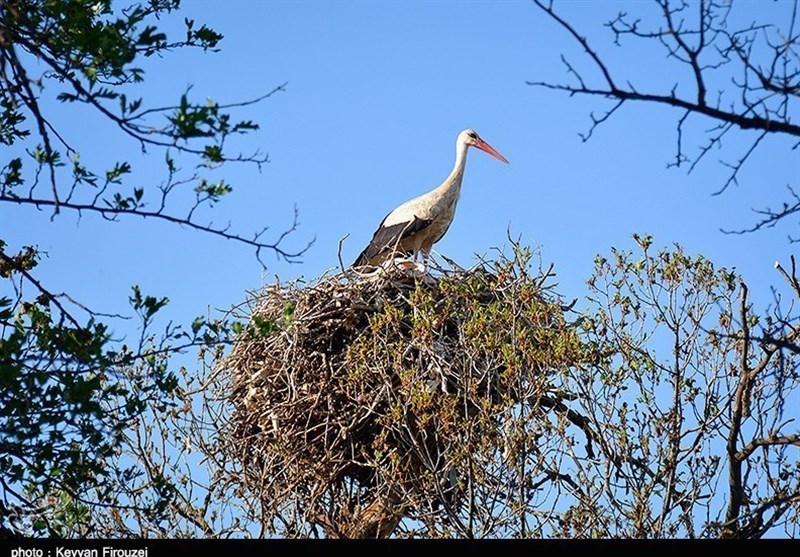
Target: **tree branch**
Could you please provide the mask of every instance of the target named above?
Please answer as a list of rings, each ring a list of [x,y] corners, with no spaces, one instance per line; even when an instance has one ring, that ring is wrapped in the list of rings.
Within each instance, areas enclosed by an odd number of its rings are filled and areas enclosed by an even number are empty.
[[[256,234],[252,239],[228,232],[227,229],[216,228],[210,225],[203,225],[188,219],[170,215],[160,211],[146,211],[139,208],[128,209],[113,207],[102,207],[90,204],[81,204],[70,202],[62,202],[59,206],[63,209],[70,209],[80,213],[84,211],[98,213],[104,217],[112,220],[121,215],[126,215],[157,219],[187,227],[255,248],[258,254],[264,249],[272,250],[279,257],[288,262],[294,262],[306,252],[313,244],[313,240],[297,251],[284,250],[280,245],[287,235],[295,230],[298,224],[296,211],[294,223],[290,229],[281,233],[277,241],[273,243],[267,243],[259,240],[261,233]],[[22,205],[32,205],[38,207],[46,207],[55,205],[54,201],[47,199],[17,197],[5,194],[0,194],[0,202],[14,203]]]
[[[615,89],[595,89],[528,81],[528,85],[563,91],[572,94],[583,94],[603,97],[625,101],[648,101],[684,109],[735,125],[742,129],[750,129],[784,133],[795,136],[800,136],[800,125],[795,125],[789,122],[778,121],[755,116],[751,117],[725,111],[706,105],[702,105],[675,97],[655,94],[640,93],[635,91]]]
[[[755,439],[742,448],[735,456],[736,459],[742,461],[748,458],[757,448],[780,445],[789,445],[800,446],[800,434],[796,434],[785,436],[775,433],[769,436]]]

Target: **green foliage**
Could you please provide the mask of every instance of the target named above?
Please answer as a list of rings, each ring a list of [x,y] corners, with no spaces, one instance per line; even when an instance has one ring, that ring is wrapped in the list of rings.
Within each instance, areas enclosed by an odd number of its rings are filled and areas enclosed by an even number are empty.
[[[134,213],[145,206],[149,188],[130,186],[124,179],[135,171],[129,161],[120,161],[106,171],[88,168],[70,144],[68,136],[52,128],[46,109],[33,93],[34,88],[56,87],[58,101],[97,112],[126,135],[138,141],[142,148],[174,148],[177,152],[198,158],[204,168],[213,169],[228,161],[266,162],[266,157],[229,154],[224,148],[226,137],[259,129],[252,120],[235,120],[226,109],[251,103],[224,106],[211,99],[194,103],[186,90],[175,105],[147,108],[145,98],[133,96],[131,86],[146,79],[141,62],[155,54],[161,55],[175,49],[190,47],[214,50],[223,36],[185,17],[185,35],[177,40],[169,38],[158,26],[158,19],[180,8],[180,0],[152,0],[122,8],[112,6],[111,0],[21,0],[0,11],[3,34],[0,38],[0,49],[13,72],[5,73],[0,93],[0,142],[12,146],[34,133],[39,136],[37,144],[26,149],[32,163],[28,169],[18,157],[5,164],[0,199],[59,207],[65,196],[75,204],[63,203],[64,207],[85,211],[87,204],[108,214]],[[197,180],[198,203],[214,203],[231,190],[231,185],[219,180],[213,181],[195,175],[187,181]],[[43,77],[35,81],[29,78],[23,53],[38,59],[45,69]],[[14,194],[11,189],[28,180],[34,185],[27,197]],[[72,162],[72,184],[65,187],[65,176],[60,171],[68,157]],[[47,170],[50,188],[41,192],[37,186],[46,185],[40,178],[41,170]],[[171,178],[177,169],[173,162],[169,165]],[[81,189],[81,185],[90,185],[100,191]],[[173,188],[168,185],[158,195],[165,195]],[[164,199],[159,199],[160,213],[165,210]],[[117,186],[114,191],[106,191],[110,184]],[[83,197],[89,203],[75,203]]]
[[[92,486],[96,500],[107,503],[115,496],[102,485],[109,459],[118,454],[121,433],[133,419],[140,415],[149,399],[158,399],[171,392],[177,386],[165,366],[153,362],[140,376],[136,390],[124,388],[119,379],[117,368],[132,354],[112,352],[108,327],[92,317],[80,322],[63,307],[63,299],[42,291],[39,296],[28,300],[0,298],[0,398],[4,403],[0,407],[0,470],[6,491],[18,494],[24,500],[38,501],[55,493],[64,503],[56,521],[67,527],[75,516],[86,512],[78,503]],[[10,257],[0,249],[0,274],[8,281],[16,281],[36,268],[36,251],[30,247]],[[166,302],[143,296],[135,289],[134,306],[148,321]],[[35,533],[54,532],[56,527],[40,517],[29,524]]]
[[[203,203],[214,204],[233,189],[225,180],[180,175],[175,156],[194,159],[197,168],[213,169],[230,160],[264,162],[257,157],[230,156],[223,148],[226,136],[258,129],[251,120],[235,121],[225,107],[212,100],[194,103],[187,92],[172,106],[159,99],[145,99],[135,94],[135,85],[145,79],[144,61],[178,48],[216,49],[223,35],[186,17],[184,35],[173,39],[162,30],[160,19],[180,8],[180,0],[149,0],[125,6],[106,0],[13,0],[0,5],[0,142],[11,155],[0,170],[0,202],[48,207],[55,210],[93,211],[112,221],[122,214],[145,215],[188,225],[232,239],[236,235],[194,223],[190,214]],[[120,459],[122,434],[149,412],[169,409],[179,382],[170,365],[170,355],[189,346],[222,345],[230,335],[231,323],[199,317],[187,331],[170,323],[160,337],[151,332],[169,299],[147,295],[134,285],[129,301],[137,321],[125,323],[121,316],[100,314],[37,279],[41,256],[35,246],[18,247],[14,253],[0,239],[0,289],[13,295],[0,297],[0,401],[0,526],[22,534],[88,535],[94,526],[87,521],[94,505],[120,506],[122,490],[111,481],[131,482],[141,471]],[[113,161],[84,157],[73,148],[68,131],[55,129],[42,90],[47,90],[65,109],[94,111],[142,148],[164,149],[169,176],[159,189],[132,182],[135,169],[129,160]],[[197,203],[177,216],[170,214],[169,194],[176,186],[196,181]],[[162,516],[174,487],[162,480],[164,501],[150,500],[152,516]],[[120,338],[117,330],[133,331],[138,323],[140,338]],[[148,202],[156,208],[144,214]]]
[[[25,117],[23,113],[19,108],[12,98],[6,95],[0,95],[0,143],[7,145],[11,145],[17,140],[26,138],[30,135],[30,131],[22,127]]]
[[[212,204],[217,202],[224,196],[232,191],[232,189],[228,184],[223,181],[220,181],[216,183],[209,183],[207,180],[203,179],[195,190],[198,195],[204,196],[204,198],[209,200]]]

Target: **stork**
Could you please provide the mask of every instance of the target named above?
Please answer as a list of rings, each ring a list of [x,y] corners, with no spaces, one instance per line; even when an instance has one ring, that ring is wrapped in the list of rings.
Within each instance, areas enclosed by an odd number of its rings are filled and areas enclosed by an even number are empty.
[[[377,266],[398,254],[413,254],[415,262],[420,251],[423,255],[423,262],[426,263],[432,246],[444,236],[452,222],[459,197],[465,168],[468,147],[475,147],[484,151],[505,163],[510,162],[482,139],[474,130],[466,129],[458,135],[456,143],[456,160],[452,171],[440,186],[427,193],[405,202],[389,213],[380,224],[370,243],[354,262],[354,266],[370,265]]]

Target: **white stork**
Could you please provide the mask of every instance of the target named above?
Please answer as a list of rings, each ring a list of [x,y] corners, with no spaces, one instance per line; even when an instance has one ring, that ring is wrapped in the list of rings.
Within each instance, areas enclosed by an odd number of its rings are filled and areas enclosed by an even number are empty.
[[[433,244],[437,242],[443,237],[453,220],[462,184],[468,148],[475,147],[484,151],[508,164],[508,160],[482,139],[474,130],[466,129],[458,135],[456,143],[456,158],[453,170],[440,186],[429,192],[404,203],[389,213],[380,224],[370,243],[354,262],[354,266],[371,265],[378,265],[398,254],[413,254],[415,262],[418,254],[421,250],[426,263]]]

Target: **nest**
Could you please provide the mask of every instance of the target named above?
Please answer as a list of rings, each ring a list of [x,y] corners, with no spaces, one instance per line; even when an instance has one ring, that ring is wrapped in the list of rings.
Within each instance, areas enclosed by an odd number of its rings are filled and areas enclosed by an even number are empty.
[[[515,405],[545,392],[554,369],[563,368],[581,357],[581,345],[558,300],[549,298],[543,285],[547,274],[532,276],[519,260],[492,266],[422,277],[404,272],[382,272],[366,277],[345,273],[322,277],[313,283],[272,284],[251,299],[249,322],[223,364],[231,379],[228,397],[234,409],[227,433],[227,450],[242,466],[248,488],[266,508],[265,524],[289,512],[323,528],[327,536],[373,537],[390,534],[405,516],[424,520],[424,513],[457,512],[462,490],[458,479],[465,458],[501,451],[503,421]]]

